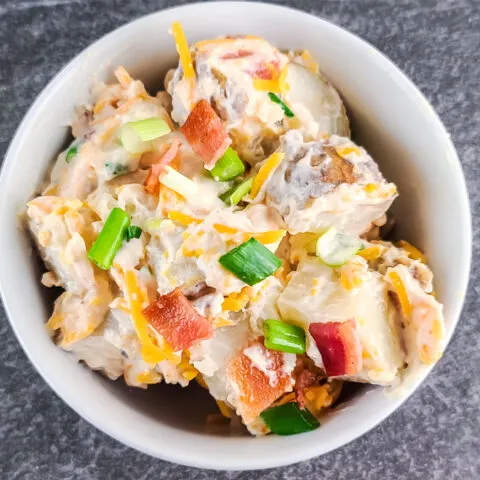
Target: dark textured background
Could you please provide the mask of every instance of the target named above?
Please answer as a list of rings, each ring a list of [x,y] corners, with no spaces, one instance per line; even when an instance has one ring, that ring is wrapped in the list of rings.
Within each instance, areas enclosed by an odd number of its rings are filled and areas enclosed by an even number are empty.
[[[480,309],[479,294],[479,246],[475,241],[472,277],[462,318],[444,357],[419,390],[392,416],[371,432],[336,452],[291,467],[255,472],[214,472],[182,467],[148,457],[121,445],[82,420],[51,391],[26,359],[0,307],[0,479],[7,479],[181,479],[380,479],[480,479],[480,339],[478,317]],[[403,0],[399,1],[361,0],[292,0],[279,2],[317,14],[360,35],[385,53],[410,76],[436,108],[453,138],[465,171],[471,200],[475,239],[480,229],[479,154],[480,140],[480,0]],[[19,122],[36,95],[67,61],[100,36],[132,19],[164,7],[187,2],[143,0],[0,0],[0,159],[4,153]]]

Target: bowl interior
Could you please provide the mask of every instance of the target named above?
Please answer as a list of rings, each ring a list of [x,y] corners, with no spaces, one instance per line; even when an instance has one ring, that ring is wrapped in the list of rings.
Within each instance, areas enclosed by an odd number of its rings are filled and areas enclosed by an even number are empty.
[[[87,101],[89,87],[94,78],[111,79],[115,66],[124,65],[133,76],[142,79],[152,91],[162,84],[163,74],[178,61],[173,42],[167,31],[173,20],[181,20],[190,42],[227,34],[253,34],[262,36],[284,49],[308,49],[345,100],[358,140],[374,157],[387,178],[397,183],[400,193],[394,208],[398,224],[397,234],[423,248],[436,277],[435,286],[438,297],[444,304],[449,337],[457,322],[466,288],[471,247],[469,210],[464,181],[454,149],[442,125],[425,99],[401,73],[375,49],[340,28],[307,14],[272,5],[221,2],[191,5],[149,15],[106,36],[74,59],[48,86],[25,117],[8,152],[0,181],[0,216],[4,221],[0,250],[9,254],[1,260],[0,279],[4,302],[15,332],[32,362],[52,388],[75,410],[96,426],[121,441],[144,452],[172,461],[203,467],[239,469],[270,467],[294,462],[332,450],[370,429],[395,409],[423,378],[426,372],[400,396],[387,396],[380,389],[366,388],[354,394],[339,411],[325,419],[323,427],[317,431],[292,438],[272,436],[256,439],[236,433],[227,437],[224,429],[207,430],[204,421],[207,414],[217,411],[214,403],[198,385],[187,389],[162,385],[143,391],[127,388],[122,381],[111,382],[85,368],[52,344],[43,327],[51,311],[51,296],[39,284],[40,267],[29,238],[20,227],[17,216],[40,182],[68,136],[67,125],[75,105]]]

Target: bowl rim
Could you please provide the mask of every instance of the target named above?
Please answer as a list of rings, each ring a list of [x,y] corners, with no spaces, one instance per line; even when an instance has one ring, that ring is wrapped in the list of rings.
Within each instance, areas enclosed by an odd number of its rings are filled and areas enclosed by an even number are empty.
[[[461,239],[462,247],[466,253],[463,264],[459,267],[462,271],[459,289],[462,293],[452,308],[453,314],[450,319],[451,325],[450,332],[446,339],[447,346],[459,321],[468,285],[472,252],[472,223],[468,192],[464,174],[456,150],[448,132],[433,107],[423,94],[401,69],[375,47],[357,35],[323,18],[296,8],[262,2],[236,1],[216,1],[207,3],[199,2],[158,10],[128,22],[107,33],[89,45],[68,62],[47,84],[37,96],[19,124],[6,152],[0,174],[0,205],[7,202],[4,187],[8,182],[9,173],[14,169],[16,154],[33,119],[36,111],[46,103],[51,101],[56,89],[60,88],[65,77],[78,68],[81,58],[97,48],[101,44],[120,38],[131,29],[134,29],[147,19],[169,12],[176,11],[180,16],[183,11],[192,9],[240,7],[259,10],[267,8],[274,12],[294,14],[299,21],[315,21],[321,26],[330,28],[375,51],[377,60],[403,89],[416,96],[418,100],[424,104],[438,134],[452,158],[458,182],[461,187],[461,204],[459,208],[465,215],[467,221],[464,226],[466,235]],[[248,470],[269,468],[283,466],[309,459],[332,451],[352,441],[370,431],[401,406],[426,378],[433,366],[420,376],[408,393],[375,414],[368,425],[347,434],[338,435],[327,448],[317,448],[314,443],[310,448],[295,449],[280,458],[267,458],[248,461],[242,457],[211,460],[166,448],[162,451],[150,447],[146,442],[136,441],[133,436],[111,427],[90,409],[86,408],[78,398],[70,393],[55,377],[50,369],[40,365],[35,359],[36,355],[24,342],[13,317],[11,306],[15,301],[5,296],[5,290],[2,286],[8,277],[0,269],[0,292],[5,310],[13,331],[29,360],[50,388],[75,412],[94,426],[111,437],[132,448],[160,459],[193,467],[223,470]]]

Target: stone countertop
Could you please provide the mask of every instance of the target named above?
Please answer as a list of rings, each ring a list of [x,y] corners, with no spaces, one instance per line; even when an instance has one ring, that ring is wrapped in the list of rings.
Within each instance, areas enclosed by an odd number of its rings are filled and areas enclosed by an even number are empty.
[[[169,479],[328,479],[480,479],[480,351],[478,318],[480,253],[478,241],[474,246],[472,276],[463,315],[445,355],[418,391],[395,413],[372,431],[346,446],[322,457],[288,467],[255,472],[214,472],[182,467],[148,457],[122,445],[94,428],[66,406],[49,388],[29,363],[9,327],[4,311],[0,307],[0,479],[7,479]],[[357,0],[292,0],[278,2],[311,12],[344,27],[366,39],[391,58],[419,87],[435,107],[453,138],[465,171],[472,205],[474,239],[480,228],[479,154],[480,145],[480,0]],[[1,159],[18,124],[35,97],[66,62],[97,38],[132,19],[165,7],[186,2],[143,0],[0,0],[0,155]]]

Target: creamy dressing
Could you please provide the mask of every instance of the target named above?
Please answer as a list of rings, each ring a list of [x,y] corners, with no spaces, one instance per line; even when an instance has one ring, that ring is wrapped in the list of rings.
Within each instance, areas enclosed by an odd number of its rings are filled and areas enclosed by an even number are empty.
[[[180,66],[168,75],[167,90],[153,97],[122,68],[116,70],[117,84],[94,83],[91,104],[78,108],[72,123],[73,143],[58,156],[43,194],[28,203],[26,214],[29,228],[48,269],[42,276],[43,285],[63,287],[47,326],[57,344],[113,380],[123,375],[126,384],[142,388],[163,381],[184,386],[201,373],[212,396],[248,419],[248,429],[255,434],[267,434],[267,429],[258,416],[257,398],[242,399],[241,387],[229,368],[242,353],[268,380],[268,386],[281,388],[273,394],[279,396],[293,388],[297,355],[280,353],[281,369],[276,368],[272,352],[263,349],[263,321],[276,318],[302,327],[306,333],[306,354],[319,368],[325,367],[320,351],[308,329],[311,324],[354,320],[354,335],[362,357],[358,373],[345,379],[391,386],[412,378],[425,364],[437,361],[444,347],[444,323],[441,305],[432,297],[432,274],[428,266],[388,242],[364,243],[367,249],[379,247],[380,255],[368,261],[355,255],[339,268],[329,268],[315,256],[315,243],[320,233],[332,227],[355,237],[386,220],[384,215],[397,195],[395,185],[386,181],[368,153],[349,139],[349,122],[340,96],[304,54],[284,54],[260,37],[241,37],[199,42],[191,49],[195,67],[194,89]],[[238,206],[228,206],[218,197],[238,181],[215,182],[179,129],[200,99],[207,99],[219,116],[241,159],[248,164],[243,179],[255,177],[255,189]],[[173,351],[143,312],[159,295],[165,295],[178,288],[214,331],[213,337],[195,342],[189,349]],[[220,257],[254,236],[284,262],[277,273],[250,287],[218,263]],[[114,207],[126,211],[132,225],[142,228],[141,237],[122,242],[108,271],[101,270],[89,260],[88,253]],[[165,120],[174,131],[151,141],[146,152],[135,154],[127,152],[120,139],[124,124],[153,117]],[[181,146],[169,167],[192,188],[188,191],[165,182],[166,168],[155,178],[149,174],[172,144]],[[405,316],[399,308],[399,288],[389,274],[398,274],[412,312]],[[291,119],[267,93],[273,88],[296,116]],[[269,154],[273,152],[282,160],[267,172]],[[153,360],[144,354],[149,349],[161,354]],[[153,189],[145,188],[147,179],[155,184]],[[176,328],[175,319],[168,319],[171,328]]]

